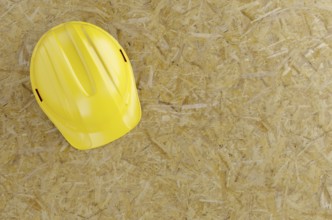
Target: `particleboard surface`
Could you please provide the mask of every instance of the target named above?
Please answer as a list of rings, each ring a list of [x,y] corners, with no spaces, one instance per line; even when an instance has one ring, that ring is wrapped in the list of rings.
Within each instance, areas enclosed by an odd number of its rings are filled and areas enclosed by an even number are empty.
[[[274,219],[332,219],[332,62],[332,2],[328,0],[249,1],[191,0],[184,1],[166,0],[115,0],[107,1],[49,0],[39,1],[0,0],[0,93],[0,219],[202,219]],[[80,20],[93,23],[109,31],[123,46],[132,62],[144,114],[139,126],[126,136],[104,147],[89,151],[78,151],[70,147],[39,108],[31,92],[29,77],[29,62],[33,48],[42,34],[55,25],[72,20]]]

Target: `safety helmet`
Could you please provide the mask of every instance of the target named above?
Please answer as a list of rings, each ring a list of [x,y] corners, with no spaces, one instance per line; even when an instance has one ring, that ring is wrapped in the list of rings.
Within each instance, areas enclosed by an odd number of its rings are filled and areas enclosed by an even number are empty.
[[[76,148],[82,150],[95,148],[106,144],[124,135],[137,125],[141,117],[141,109],[131,64],[124,50],[116,40],[108,33],[102,29],[89,23],[81,22],[67,22],[54,27],[42,36],[33,51],[30,68],[30,75],[33,92],[40,107],[71,145]]]

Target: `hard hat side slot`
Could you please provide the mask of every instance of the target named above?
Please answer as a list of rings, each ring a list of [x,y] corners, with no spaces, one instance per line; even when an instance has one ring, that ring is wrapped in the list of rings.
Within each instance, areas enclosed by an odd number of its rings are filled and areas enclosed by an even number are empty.
[[[120,53],[121,53],[123,58],[126,63],[127,61],[121,49],[120,48]]]
[[[39,93],[38,89],[35,89],[36,92],[41,102],[43,101],[42,97],[41,96]]]

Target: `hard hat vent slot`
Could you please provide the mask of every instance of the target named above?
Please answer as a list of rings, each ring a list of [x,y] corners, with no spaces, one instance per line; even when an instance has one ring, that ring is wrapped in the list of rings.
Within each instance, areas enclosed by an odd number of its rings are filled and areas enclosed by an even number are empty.
[[[41,102],[43,101],[42,97],[41,96],[39,93],[38,89],[35,89],[36,92]]]
[[[120,48],[120,53],[121,53],[123,58],[126,63],[127,61],[121,49]]]

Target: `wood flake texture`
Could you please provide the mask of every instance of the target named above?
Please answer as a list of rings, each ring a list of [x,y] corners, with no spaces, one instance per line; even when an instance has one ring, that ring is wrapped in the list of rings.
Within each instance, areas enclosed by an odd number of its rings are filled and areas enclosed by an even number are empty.
[[[169,0],[84,0],[0,0],[0,9],[0,219],[120,219],[186,219],[251,220],[332,219],[332,11],[332,2],[328,0],[274,0],[187,0],[183,1]],[[29,75],[29,67],[32,51],[41,36],[49,29],[61,23],[74,20],[90,22],[103,28],[113,35],[125,49],[132,63],[143,111],[142,119],[138,127],[122,138],[103,147],[88,151],[79,151],[72,148],[40,109],[32,94]]]

